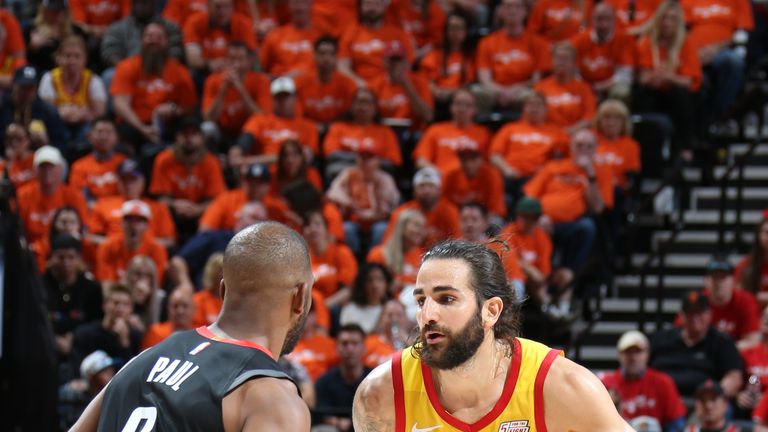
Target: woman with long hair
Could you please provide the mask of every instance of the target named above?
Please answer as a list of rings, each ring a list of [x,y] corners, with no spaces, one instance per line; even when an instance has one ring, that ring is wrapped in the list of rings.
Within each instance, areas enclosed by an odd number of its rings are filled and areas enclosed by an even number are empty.
[[[214,322],[220,313],[222,305],[222,299],[220,295],[220,283],[223,277],[223,262],[224,254],[221,252],[217,252],[210,255],[204,267],[202,279],[202,289],[194,294],[195,314],[193,318],[193,322],[195,326],[201,326],[208,325]]]
[[[81,241],[81,253],[83,270],[93,270],[96,258],[97,244],[90,240],[84,235],[85,229],[84,223],[80,217],[79,212],[73,207],[67,205],[56,210],[52,217],[48,235],[32,243],[31,248],[36,257],[40,269],[45,269],[48,265],[48,261],[51,250],[51,241],[57,234],[67,234]]]
[[[37,176],[34,164],[34,151],[32,147],[31,137],[28,129],[18,123],[11,123],[6,127],[5,134],[5,152],[6,160],[1,170],[7,172],[7,176],[17,191],[23,186],[33,181]]]
[[[164,310],[163,305],[167,294],[160,288],[156,265],[152,258],[144,255],[137,255],[128,262],[122,283],[131,291],[134,303],[133,314],[129,319],[133,327],[144,331],[151,325],[161,321]]]
[[[371,249],[366,260],[371,263],[378,263],[386,266],[393,275],[395,280],[394,288],[392,294],[396,297],[405,287],[415,285],[416,277],[424,251],[424,243],[426,239],[426,219],[423,213],[414,209],[408,209],[400,213],[391,236],[380,245]]]
[[[276,198],[280,198],[285,187],[290,184],[303,180],[307,181],[319,190],[323,190],[322,179],[317,169],[311,166],[308,160],[301,144],[295,139],[287,139],[282,144],[279,151],[277,163],[271,167],[272,175],[270,194]]]
[[[735,280],[740,283],[742,288],[753,293],[761,306],[764,307],[768,304],[768,218],[764,218],[757,226],[755,230],[755,236],[752,248],[748,255],[743,258],[737,265],[735,271]]]
[[[682,7],[677,1],[669,0],[660,5],[649,28],[647,36],[640,41],[637,48],[638,88],[633,93],[633,112],[660,112],[669,116],[675,127],[673,141],[683,161],[690,162],[693,158],[691,147],[694,139],[695,105],[695,94],[699,89],[702,79],[702,71],[697,51],[687,37]]]
[[[64,0],[51,0],[40,3],[29,37],[27,56],[28,62],[40,70],[52,70],[56,65],[54,59],[60,44],[65,38],[73,34],[75,29],[72,23],[69,11]]]
[[[632,137],[632,124],[629,111],[624,103],[617,100],[609,99],[600,104],[594,121],[598,136],[597,163],[611,166],[616,184],[623,191],[629,190],[633,184],[634,177],[641,170],[640,146]]]
[[[341,308],[340,319],[341,326],[352,323],[359,324],[367,334],[371,333],[376,327],[383,309],[383,305],[390,298],[390,290],[393,280],[392,276],[388,269],[379,263],[367,263],[358,274],[351,292],[350,301]]]

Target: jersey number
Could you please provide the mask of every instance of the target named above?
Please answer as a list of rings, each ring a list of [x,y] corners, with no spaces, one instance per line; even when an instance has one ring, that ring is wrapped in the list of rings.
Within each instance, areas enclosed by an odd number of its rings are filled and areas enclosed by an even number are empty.
[[[157,416],[157,409],[154,407],[137,407],[131,414],[127,422],[121,432],[149,432],[153,430]],[[139,428],[143,421],[145,421],[143,426],[140,430]]]

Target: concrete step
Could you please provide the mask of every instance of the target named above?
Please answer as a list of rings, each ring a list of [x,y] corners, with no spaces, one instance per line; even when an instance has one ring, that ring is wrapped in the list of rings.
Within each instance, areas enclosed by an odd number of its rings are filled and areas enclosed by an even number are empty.
[[[744,169],[744,180],[751,180],[768,181],[768,167],[760,166],[751,166],[747,165]],[[719,180],[723,177],[728,168],[725,166],[717,166],[714,170],[714,177]],[[729,179],[735,179],[738,177],[738,170],[734,169],[730,174]]]
[[[718,209],[721,198],[721,188],[717,187],[696,187],[691,190],[690,199],[690,207],[692,210],[701,209]],[[761,209],[768,206],[768,188],[754,187],[746,187],[742,189],[742,202],[745,207],[752,204],[756,201],[755,205],[759,206],[754,209]],[[735,205],[738,194],[738,188],[729,186],[726,190],[726,203]],[[704,202],[710,204],[706,206],[700,205]]]
[[[665,289],[674,290],[679,290],[679,293],[670,293],[670,297],[676,297],[691,289],[698,289],[703,287],[704,281],[704,276],[686,275],[681,276],[677,275],[673,276],[668,276],[664,275],[662,280]],[[616,276],[615,281],[618,288],[640,288],[641,278],[639,275],[625,275],[623,276]],[[656,287],[660,276],[652,275],[646,276],[646,287]]]
[[[687,225],[710,226],[714,226],[719,223],[720,215],[718,210],[688,210],[683,213],[684,220]],[[741,213],[741,223],[747,227],[754,226],[762,220],[762,211],[758,210],[743,210]],[[734,224],[736,220],[736,212],[733,210],[727,210],[725,213],[725,220],[727,224]]]
[[[664,263],[666,267],[687,268],[694,269],[701,269],[703,274],[703,269],[712,257],[712,254],[702,253],[704,254],[689,254],[671,253],[666,255]],[[639,269],[639,268],[645,261],[648,255],[646,254],[634,254],[632,257],[632,264]],[[730,261],[735,265],[738,261],[738,257],[729,257]]]
[[[714,230],[706,231],[683,231],[678,233],[673,243],[667,246],[668,253],[692,253],[696,254],[713,252],[718,244],[718,232]],[[657,231],[652,234],[652,246],[656,251],[671,238],[672,233],[669,231]],[[752,230],[745,227],[744,232],[741,233],[741,248],[748,248],[752,243],[754,236]],[[728,245],[732,245],[735,243],[736,235],[733,231],[725,231],[724,241]]]
[[[603,313],[626,313],[635,314],[639,311],[640,301],[636,298],[607,298],[602,300],[601,304]],[[673,314],[679,312],[681,305],[681,299],[664,299],[662,303],[662,313],[666,313]],[[646,299],[645,304],[645,313],[655,313],[657,309],[656,299]]]

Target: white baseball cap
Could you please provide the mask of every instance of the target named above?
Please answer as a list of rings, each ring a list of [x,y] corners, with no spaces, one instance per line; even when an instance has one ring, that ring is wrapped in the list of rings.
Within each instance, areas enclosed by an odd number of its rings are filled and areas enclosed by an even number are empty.
[[[44,163],[49,163],[55,165],[64,165],[65,161],[60,151],[55,147],[49,145],[45,145],[36,150],[34,155],[33,162],[34,166],[37,167]]]
[[[629,348],[634,347],[647,348],[649,344],[647,337],[641,332],[636,330],[633,330],[625,332],[618,341],[617,346],[617,351],[622,352]]]
[[[114,365],[113,359],[105,352],[101,350],[97,350],[88,355],[82,362],[80,366],[80,372],[82,377],[87,379],[107,368]]]
[[[295,94],[296,88],[294,80],[290,77],[284,76],[285,77],[280,77],[272,81],[270,87],[270,91],[272,95],[276,95],[280,93],[284,93]]]
[[[142,217],[148,220],[151,219],[151,210],[147,204],[140,200],[130,200],[123,203],[121,210],[123,217],[131,216],[135,216]]]
[[[414,186],[422,184],[429,183],[439,187],[441,186],[441,177],[439,171],[432,167],[424,167],[418,171],[415,175],[413,179],[413,184]]]

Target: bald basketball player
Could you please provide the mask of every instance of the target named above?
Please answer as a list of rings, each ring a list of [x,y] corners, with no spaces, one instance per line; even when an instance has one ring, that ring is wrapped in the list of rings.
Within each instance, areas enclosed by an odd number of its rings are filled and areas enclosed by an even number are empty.
[[[262,222],[243,229],[230,242],[225,251],[221,286],[223,306],[219,319],[211,326],[174,334],[156,346],[145,351],[128,363],[88,407],[72,431],[249,431],[310,431],[310,414],[294,383],[277,365],[279,356],[292,350],[299,338],[311,304],[311,288],[314,282],[306,243],[298,233],[284,225],[273,222]]]
[[[502,263],[498,255],[484,245],[462,241],[449,241],[435,246],[424,255],[413,295],[419,307],[417,318],[420,334],[414,345],[395,355],[391,361],[376,368],[359,386],[354,400],[353,421],[356,432],[388,431],[407,432],[445,432],[454,430],[484,432],[539,432],[546,431],[621,432],[633,430],[618,414],[608,393],[597,377],[582,367],[563,357],[562,353],[535,342],[518,337],[519,315],[513,289],[508,286]]]

